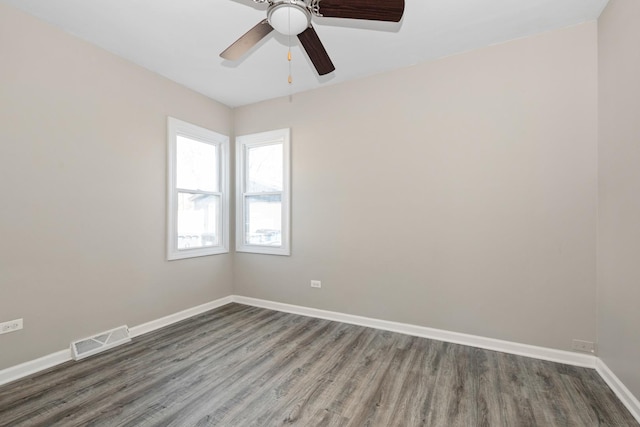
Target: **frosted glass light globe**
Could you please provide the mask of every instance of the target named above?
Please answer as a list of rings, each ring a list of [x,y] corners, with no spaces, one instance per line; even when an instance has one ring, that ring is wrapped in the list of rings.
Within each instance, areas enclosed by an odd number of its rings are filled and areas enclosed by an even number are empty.
[[[287,3],[282,3],[274,6],[269,9],[267,18],[270,25],[278,32],[285,35],[297,35],[303,32],[309,27],[311,18],[310,13],[304,8],[295,4]]]

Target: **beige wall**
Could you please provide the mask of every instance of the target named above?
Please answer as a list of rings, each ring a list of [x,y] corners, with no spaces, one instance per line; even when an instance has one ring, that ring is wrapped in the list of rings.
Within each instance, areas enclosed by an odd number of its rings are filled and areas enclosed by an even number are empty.
[[[229,135],[232,123],[232,111],[226,107],[49,26],[10,7],[0,5],[0,321],[24,317],[25,330],[0,336],[0,369],[65,348],[71,340],[126,323],[132,326],[231,294],[231,258],[227,255],[172,262],[165,261],[166,115],[171,115]]]
[[[640,52],[640,27],[637,22],[640,15],[640,3],[636,0],[611,0],[599,20],[599,210],[598,233],[598,324],[599,356],[640,400],[640,265],[638,258],[640,251]]]
[[[235,131],[237,135],[285,127],[292,127],[293,240],[291,257],[236,254],[234,260],[234,285],[237,294],[568,350],[573,338],[595,341],[597,138],[597,23],[590,23],[512,42],[389,73],[296,95],[291,103],[285,98],[239,108],[235,112]],[[310,278],[322,280],[322,290],[309,287]]]

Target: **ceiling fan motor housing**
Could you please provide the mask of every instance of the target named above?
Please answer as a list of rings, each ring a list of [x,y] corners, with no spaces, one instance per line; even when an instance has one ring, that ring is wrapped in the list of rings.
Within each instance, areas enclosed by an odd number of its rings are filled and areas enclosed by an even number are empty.
[[[285,35],[297,35],[309,28],[311,21],[311,14],[309,6],[307,2],[303,0],[272,0],[267,11],[267,19],[270,25],[278,32]]]

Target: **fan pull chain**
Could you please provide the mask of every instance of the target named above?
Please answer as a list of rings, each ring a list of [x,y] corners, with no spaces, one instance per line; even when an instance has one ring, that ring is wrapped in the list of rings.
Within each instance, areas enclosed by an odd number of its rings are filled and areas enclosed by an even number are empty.
[[[288,66],[289,72],[288,79],[288,83],[291,87],[293,81],[292,76],[292,67],[291,60],[292,62],[291,45],[291,9],[289,6],[288,11],[288,25],[289,29],[288,40],[288,53],[287,57],[288,61]]]
[[[291,65],[292,57],[290,47],[289,48],[288,55],[289,67],[289,71],[288,82],[291,86],[293,79],[292,81],[291,68],[292,68]]]

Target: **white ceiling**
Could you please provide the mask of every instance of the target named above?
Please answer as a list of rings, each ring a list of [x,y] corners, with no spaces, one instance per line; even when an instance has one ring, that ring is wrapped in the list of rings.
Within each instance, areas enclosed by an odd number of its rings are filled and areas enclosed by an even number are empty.
[[[478,48],[537,33],[597,19],[609,0],[406,0],[405,15],[400,24],[329,18],[314,18],[314,25],[336,67],[336,71],[320,78],[294,38],[292,69],[293,87],[288,86],[287,37],[274,33],[268,36],[238,62],[225,61],[219,57],[219,53],[266,16],[266,6],[246,0],[0,0],[23,10],[122,57],[225,104],[234,107],[407,66],[452,54]]]

